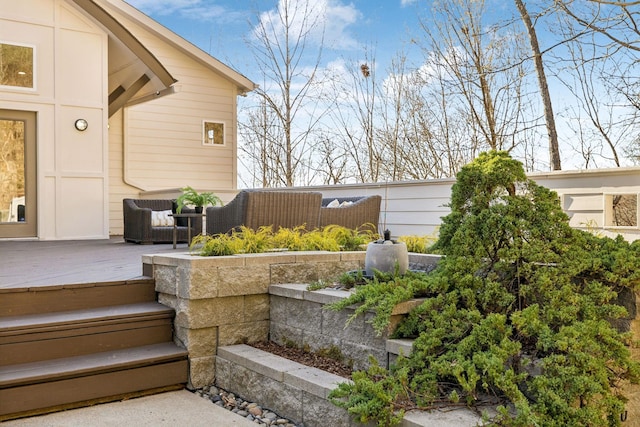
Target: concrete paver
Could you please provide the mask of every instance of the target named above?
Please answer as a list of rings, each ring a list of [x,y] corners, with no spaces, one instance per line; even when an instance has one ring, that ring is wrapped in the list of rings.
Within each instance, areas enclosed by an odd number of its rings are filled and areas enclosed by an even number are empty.
[[[132,426],[139,427],[173,427],[177,426],[192,427],[256,427],[255,423],[218,406],[209,401],[186,390],[181,390],[117,402],[97,405],[89,407],[64,411],[40,416],[4,422],[2,427],[66,427],[77,426],[110,427]]]

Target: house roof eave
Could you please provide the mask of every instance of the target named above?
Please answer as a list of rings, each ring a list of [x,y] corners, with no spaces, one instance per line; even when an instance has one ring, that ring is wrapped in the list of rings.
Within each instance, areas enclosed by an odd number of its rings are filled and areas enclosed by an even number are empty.
[[[257,88],[256,84],[240,73],[204,51],[185,39],[162,25],[134,7],[122,0],[98,0],[106,6],[113,8],[137,21],[149,31],[172,45],[182,51],[208,68],[221,75],[231,81],[237,86],[239,95],[243,95]]]
[[[151,52],[126,28],[94,0],[71,0],[108,30],[124,45],[139,58],[162,83],[165,87],[169,87],[177,81]]]

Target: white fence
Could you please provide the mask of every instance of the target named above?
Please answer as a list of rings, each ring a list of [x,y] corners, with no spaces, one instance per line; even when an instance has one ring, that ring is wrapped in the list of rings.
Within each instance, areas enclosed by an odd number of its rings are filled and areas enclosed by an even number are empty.
[[[614,236],[620,234],[630,241],[640,238],[640,230],[638,216],[638,203],[640,191],[640,168],[617,168],[579,171],[565,171],[529,174],[539,184],[556,191],[561,198],[562,207],[569,216],[571,226],[590,230],[605,235]],[[351,184],[327,186],[292,187],[285,189],[272,189],[298,191],[303,190],[323,192],[323,197],[382,195],[379,230],[389,229],[395,237],[402,235],[435,235],[443,217],[449,213],[448,206],[451,189],[456,179],[444,179],[366,184]],[[177,189],[141,193],[141,198],[175,198],[181,192]],[[229,190],[218,191],[214,190],[226,203],[234,197],[237,191]]]
[[[638,203],[640,191],[640,168],[617,168],[581,171],[564,171],[544,173],[535,173],[528,175],[539,184],[556,191],[561,198],[562,207],[569,216],[571,226],[598,232],[604,235],[614,236],[621,233],[629,242],[640,237],[640,232],[638,216]],[[382,195],[380,222],[380,230],[390,229],[393,236],[406,235],[426,235],[435,234],[443,216],[449,213],[448,205],[452,186],[456,179],[439,179],[434,180],[329,186],[296,187],[295,190],[321,191],[325,197],[368,195]]]

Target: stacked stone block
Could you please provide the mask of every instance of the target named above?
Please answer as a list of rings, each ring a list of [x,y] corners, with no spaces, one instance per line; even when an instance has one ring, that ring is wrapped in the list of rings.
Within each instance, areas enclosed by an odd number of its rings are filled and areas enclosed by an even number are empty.
[[[174,341],[189,351],[190,370],[189,375],[189,388],[197,388],[212,384],[215,378],[215,358],[218,346],[222,346],[267,340],[269,335],[270,310],[269,285],[284,283],[309,283],[322,279],[327,280],[347,271],[361,269],[364,263],[364,252],[319,252],[314,251],[239,255],[219,257],[203,257],[186,254],[156,255],[147,257],[142,261],[148,265],[152,265],[159,302],[172,308],[176,311]]]
[[[395,307],[392,313],[390,329],[378,336],[371,324],[373,312],[351,319],[356,309],[350,308],[338,311],[328,309],[326,305],[342,300],[349,295],[349,291],[326,289],[315,291],[306,291],[307,284],[284,284],[270,286],[271,295],[270,340],[282,345],[294,345],[300,348],[308,348],[313,351],[326,350],[336,346],[344,357],[346,363],[352,363],[355,369],[366,369],[370,364],[369,357],[373,356],[381,366],[388,366],[386,342],[389,335],[402,318],[414,307],[423,302],[418,299],[405,302]]]

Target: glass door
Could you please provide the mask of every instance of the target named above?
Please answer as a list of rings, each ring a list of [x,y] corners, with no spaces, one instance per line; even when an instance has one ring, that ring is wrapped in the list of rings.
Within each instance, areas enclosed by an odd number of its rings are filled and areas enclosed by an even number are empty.
[[[0,238],[35,237],[37,232],[36,216],[36,117],[35,113],[0,109]]]

